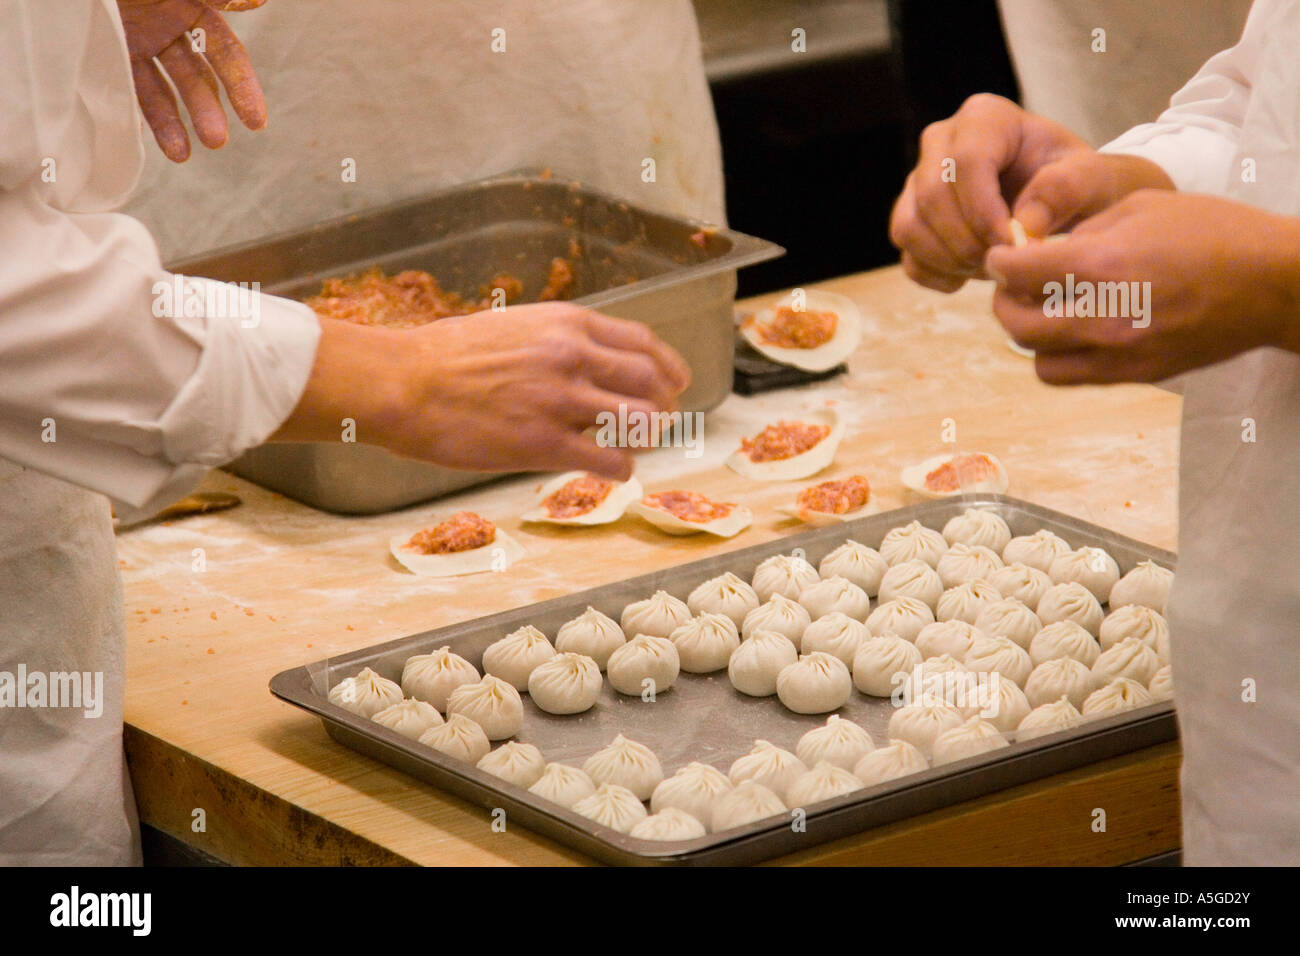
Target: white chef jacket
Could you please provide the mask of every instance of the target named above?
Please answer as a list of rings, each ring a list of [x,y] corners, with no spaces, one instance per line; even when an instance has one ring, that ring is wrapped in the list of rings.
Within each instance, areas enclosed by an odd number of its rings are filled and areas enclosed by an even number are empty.
[[[1021,89],[1021,101],[1028,110],[1060,122],[1096,147],[1135,125],[1153,120],[1167,105],[1170,97],[1210,56],[1232,45],[1239,37],[1252,0],[999,0],[1005,36]],[[1104,30],[1104,52],[1094,49],[1094,30]]]
[[[265,439],[289,415],[306,383],[320,330],[314,315],[300,304],[263,296],[255,327],[246,315],[154,316],[154,283],[168,281],[148,232],[136,220],[106,211],[124,198],[136,179],[143,156],[131,78],[117,6],[112,0],[11,0],[0,6],[0,325],[0,679],[77,671],[102,676],[101,715],[86,716],[86,707],[19,707],[19,693],[0,715],[0,863],[113,864],[139,860],[136,821],[122,751],[124,649],[122,597],[108,504],[101,492],[116,499],[121,513],[154,508],[188,489],[205,471]]]
[[[1174,679],[1183,751],[1182,788],[1184,853],[1187,864],[1300,864],[1300,549],[1300,356],[1274,349],[1259,349],[1186,376],[1181,455],[1179,564],[1169,605]],[[1256,0],[1239,44],[1210,59],[1154,123],[1137,127],[1107,145],[1106,150],[1145,156],[1161,165],[1180,189],[1220,194],[1291,216],[1300,214],[1300,3],[1292,0]],[[1254,163],[1254,182],[1243,182],[1243,162]]]

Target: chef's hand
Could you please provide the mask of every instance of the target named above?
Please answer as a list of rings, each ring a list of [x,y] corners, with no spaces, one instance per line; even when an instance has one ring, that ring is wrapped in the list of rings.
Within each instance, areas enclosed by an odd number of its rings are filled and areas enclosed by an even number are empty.
[[[990,251],[986,265],[998,282],[993,309],[1009,333],[1021,345],[1035,350],[1038,377],[1052,384],[1108,383],[1122,381],[1150,382],[1223,360],[1255,347],[1271,345],[1300,352],[1300,220],[1220,198],[1143,189],[1075,227],[1067,238],[1015,248],[1003,245]],[[1098,301],[1102,300],[1097,283],[1128,283],[1130,315],[1106,318],[1057,317],[1047,314],[1047,283],[1065,283],[1070,272],[1077,292],[1090,283]]]
[[[342,418],[356,420],[358,441],[380,445],[399,455],[453,468],[490,471],[583,469],[622,481],[633,469],[629,449],[599,446],[585,431],[597,424],[597,414],[625,407],[630,417],[674,410],[676,398],[689,383],[689,370],[679,355],[642,324],[608,317],[568,303],[541,303],[441,320],[414,330],[389,330],[326,319],[313,373],[299,406],[273,440],[339,441]]]
[[[190,154],[189,138],[167,77],[180,93],[201,144],[216,149],[225,144],[228,134],[227,119],[218,93],[217,78],[225,88],[234,112],[248,129],[257,130],[266,126],[266,102],[247,53],[219,11],[243,11],[261,6],[266,0],[118,0],[130,58],[137,100],[161,150],[171,161],[184,162]]]
[[[968,279],[985,277],[984,258],[990,247],[1011,242],[1009,204],[1014,203],[1016,216],[1031,236],[1046,236],[1108,206],[1134,190],[1147,187],[1173,188],[1160,167],[1141,158],[1098,153],[1065,127],[1024,110],[1009,100],[988,93],[971,96],[953,117],[927,126],[922,135],[918,162],[895,205],[890,222],[890,240],[901,250],[904,272],[921,285],[944,292],[957,291]]]

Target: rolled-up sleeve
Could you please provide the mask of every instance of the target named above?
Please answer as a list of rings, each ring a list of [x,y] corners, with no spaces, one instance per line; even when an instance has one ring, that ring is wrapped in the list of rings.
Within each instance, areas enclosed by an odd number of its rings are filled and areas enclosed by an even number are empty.
[[[1105,152],[1137,155],[1153,161],[1165,171],[1180,190],[1223,194],[1230,176],[1237,174],[1233,164],[1255,81],[1269,20],[1275,11],[1275,0],[1259,0],[1251,10],[1240,42],[1210,59],[1183,88],[1171,98],[1170,105],[1154,122],[1135,127],[1101,148]]]

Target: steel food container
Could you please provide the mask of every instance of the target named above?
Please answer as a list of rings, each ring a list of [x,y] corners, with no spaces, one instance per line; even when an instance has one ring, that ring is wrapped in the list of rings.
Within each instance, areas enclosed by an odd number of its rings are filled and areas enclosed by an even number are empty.
[[[214,252],[169,266],[175,272],[233,282],[258,282],[264,292],[300,299],[317,291],[324,279],[378,267],[389,273],[417,268],[433,273],[443,288],[474,299],[496,274],[506,272],[523,281],[523,301],[536,301],[555,256],[575,262],[575,285],[570,300],[614,316],[643,322],[682,354],[691,367],[694,381],[680,402],[683,411],[706,411],[718,405],[731,390],[734,343],[733,306],[738,268],[779,256],[784,250],[769,242],[694,220],[647,211],[611,195],[538,171],[520,171],[454,187],[379,209],[327,221],[310,228]],[[310,444],[268,444],[247,453],[228,467],[235,473],[314,507],[345,514],[371,514],[392,510],[490,480],[496,475],[452,470],[399,458],[375,446],[341,442]]]

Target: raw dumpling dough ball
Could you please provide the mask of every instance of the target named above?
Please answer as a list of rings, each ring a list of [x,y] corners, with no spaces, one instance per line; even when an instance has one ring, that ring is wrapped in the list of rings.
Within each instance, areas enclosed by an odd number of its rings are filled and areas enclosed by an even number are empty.
[[[1024,691],[1020,687],[1008,680],[997,680],[994,684],[994,689],[980,702],[980,706],[970,706],[963,713],[965,717],[979,716],[995,726],[1000,732],[1007,733],[1013,731],[1024,717],[1028,715],[1032,709]]]
[[[529,675],[537,665],[555,656],[556,651],[542,632],[532,625],[526,625],[498,640],[485,649],[482,659],[484,672],[508,682],[518,691],[526,691]]]
[[[859,620],[865,619],[870,609],[870,600],[865,591],[843,578],[831,577],[809,586],[799,595],[799,602],[809,613],[811,619],[815,620],[833,612],[838,611]]]
[[[797,648],[801,646],[803,634],[811,622],[811,618],[806,609],[796,601],[777,592],[763,604],[748,613],[741,625],[741,636],[747,638],[757,631],[762,630],[780,633],[791,641]]]
[[[1033,710],[1021,721],[1016,730],[1018,741],[1027,740],[1072,728],[1082,722],[1082,715],[1076,706],[1065,696],[1056,701],[1040,705]]]
[[[1012,538],[1002,550],[1002,558],[1008,564],[1021,563],[1045,573],[1049,573],[1053,560],[1072,551],[1067,542],[1053,532],[1042,528],[1034,534]]]
[[[788,802],[791,807],[804,807],[863,789],[862,781],[850,771],[830,762],[823,761],[818,763],[810,770],[796,778],[788,790]]]
[[[914,598],[925,603],[933,610],[943,592],[944,588],[938,574],[930,565],[919,559],[914,559],[891,566],[882,579],[879,589],[879,600],[883,603],[902,597]]]
[[[1007,747],[1009,743],[995,725],[976,716],[969,719],[958,727],[943,732],[935,740],[933,746],[933,764],[937,766]]]
[[[449,647],[442,646],[428,654],[412,656],[405,662],[401,678],[401,689],[407,696],[425,701],[440,711],[445,711],[447,699],[452,691],[463,684],[480,681],[479,671],[466,659],[452,652]]]
[[[1132,604],[1116,608],[1104,618],[1099,629],[1099,642],[1102,649],[1107,649],[1129,636],[1140,639],[1158,653],[1163,660],[1167,660],[1167,652],[1161,653],[1161,646],[1168,643],[1169,629],[1165,618],[1158,612],[1143,605]]]
[[[940,622],[958,620],[974,625],[981,611],[988,606],[1002,599],[1002,595],[991,585],[981,580],[976,580],[944,590],[936,604],[936,620]]]
[[[719,798],[715,805],[710,828],[714,833],[738,827],[787,812],[786,807],[779,796],[767,787],[753,780],[746,780]]]
[[[595,784],[585,772],[577,768],[559,763],[548,763],[539,778],[528,788],[530,792],[562,807],[572,808],[575,803],[595,792]]]
[[[1028,648],[1033,638],[1042,627],[1042,623],[1033,610],[1016,598],[1003,598],[1002,600],[986,604],[979,613],[975,621],[976,628],[990,635],[1008,637],[1022,647]]]
[[[969,670],[979,673],[998,672],[1003,678],[1020,686],[1024,684],[1034,667],[1029,653],[1009,638],[1002,636],[983,636],[975,639],[962,662]]]
[[[597,661],[586,655],[570,652],[562,652],[534,668],[528,680],[528,691],[531,699],[541,710],[558,716],[585,712],[593,706],[599,697],[603,681]]]
[[[522,788],[528,788],[534,785],[541,777],[547,765],[543,755],[537,747],[531,744],[516,742],[508,742],[490,752],[479,760],[476,765],[481,770]]]
[[[956,708],[946,704],[909,704],[894,710],[889,722],[888,733],[891,741],[902,740],[914,746],[928,761],[936,738],[944,732],[960,726],[964,718]]]
[[[878,594],[882,579],[889,566],[881,554],[851,538],[825,556],[817,567],[822,578],[841,577],[855,584],[872,598]]]
[[[627,605],[622,612],[620,624],[625,635],[644,635],[667,638],[675,628],[689,621],[693,615],[686,603],[660,589],[649,598]]]
[[[782,668],[777,677],[777,696],[786,707],[795,713],[808,714],[826,713],[842,707],[851,698],[853,686],[849,669],[840,659],[824,652],[801,655],[799,660]]]
[[[890,740],[888,744],[879,748],[864,756],[854,768],[854,773],[863,783],[867,787],[926,770],[929,766],[925,756],[912,744],[902,740]]]
[[[1065,698],[1077,709],[1082,706],[1087,697],[1098,685],[1089,667],[1077,659],[1070,657],[1056,657],[1037,665],[1031,673],[1025,684],[1025,693],[1030,703],[1037,708]]]
[[[784,801],[789,785],[799,776],[808,770],[807,766],[792,753],[776,746],[765,740],[757,740],[750,752],[736,759],[731,765],[728,775],[733,785],[738,787],[746,782],[759,783]]]
[[[1054,560],[1048,573],[1057,584],[1075,582],[1080,583],[1091,592],[1099,603],[1106,603],[1113,587],[1119,579],[1118,564],[1105,550],[1097,547],[1082,547]]]
[[[607,667],[607,676],[612,687],[620,693],[631,696],[640,696],[648,691],[652,696],[667,691],[673,686],[680,672],[680,657],[674,644],[667,638],[639,634],[611,654]]]
[[[1127,677],[1146,687],[1161,665],[1157,654],[1138,638],[1129,637],[1101,652],[1092,665],[1092,672],[1099,686],[1117,677]]]
[[[878,551],[888,564],[892,565],[915,559],[923,560],[932,567],[936,566],[939,560],[948,550],[948,544],[941,533],[921,525],[919,521],[913,521],[906,525],[894,528],[885,535]]]
[[[825,724],[808,731],[800,739],[796,747],[796,755],[806,766],[813,767],[822,762],[827,762],[845,770],[851,770],[862,756],[874,749],[874,744],[868,732],[859,725],[832,714]]]
[[[681,670],[693,673],[710,673],[726,667],[734,650],[739,646],[740,640],[736,625],[730,617],[721,613],[704,612],[698,617],[675,629],[669,637],[678,652]]]
[[[820,578],[818,572],[805,558],[795,555],[775,555],[764,560],[757,566],[752,581],[752,587],[760,601],[769,601],[774,594],[780,594],[789,599],[797,600],[800,593],[807,587],[817,582]]]
[[[346,678],[330,689],[328,696],[329,702],[364,717],[369,718],[403,700],[403,691],[397,683],[381,676],[367,666],[354,677]]]
[[[1119,677],[1089,695],[1081,709],[1082,714],[1086,717],[1107,715],[1141,707],[1156,701],[1143,685],[1129,678]]]
[[[1174,692],[1172,669],[1169,664],[1164,664],[1153,675],[1148,685],[1148,690],[1155,700],[1168,700],[1173,698]]]
[[[897,686],[921,664],[923,658],[918,646],[891,633],[882,637],[872,637],[862,643],[853,659],[853,685],[870,697],[890,697]]]
[[[1032,610],[1037,607],[1040,600],[1054,582],[1047,573],[1023,563],[1007,564],[993,573],[988,582],[1004,597],[1012,597],[1022,602]]]
[[[436,708],[424,701],[415,699],[407,699],[392,705],[374,714],[371,719],[383,726],[411,739],[417,740],[424,731],[443,722],[443,718]]]
[[[1147,607],[1164,614],[1174,576],[1173,572],[1147,560],[1139,563],[1115,583],[1109,595],[1109,603],[1112,608],[1128,605],[1139,605]]]
[[[850,666],[861,644],[872,637],[864,623],[839,612],[833,612],[811,623],[805,630],[801,646],[802,653],[808,654],[819,651],[831,654]]]
[[[663,811],[653,814],[636,822],[628,834],[635,838],[659,841],[675,841],[693,839],[706,835],[706,827],[695,817],[685,811],[669,808]]]
[[[648,814],[642,802],[628,788],[615,784],[602,784],[591,794],[573,803],[571,810],[597,823],[623,833],[629,833],[638,822],[646,818]]]
[[[450,757],[476,765],[492,748],[489,740],[481,726],[473,720],[462,715],[450,714],[443,724],[433,726],[418,738],[419,743],[430,747]]]
[[[588,758],[582,768],[598,786],[604,784],[616,784],[629,790],[640,800],[647,800],[664,777],[659,759],[649,748],[618,734],[612,742]]]
[[[688,609],[695,614],[720,614],[730,618],[738,629],[748,612],[759,606],[760,601],[755,591],[750,585],[733,573],[727,573],[704,582],[691,592],[687,600]]]
[[[933,612],[927,604],[912,598],[899,598],[879,604],[865,620],[868,631],[875,636],[891,634],[913,642],[925,626],[934,622]]]
[[[998,515],[991,511],[980,509],[967,509],[963,513],[952,518],[945,524],[942,534],[949,546],[960,543],[972,546],[977,545],[987,547],[1000,555],[1012,538],[1008,524]]]
[[[950,548],[937,563],[936,570],[945,589],[977,580],[988,581],[997,570],[1005,566],[997,553],[984,546],[978,545],[973,546],[959,543]]]
[[[711,824],[713,808],[720,797],[734,788],[728,776],[711,766],[693,761],[656,786],[651,796],[650,805],[652,812],[660,813],[668,809],[676,809],[690,814],[707,828]]]
[[[947,655],[962,662],[976,637],[986,636],[985,632],[973,625],[961,620],[947,620],[926,625],[916,637],[915,646],[924,658],[930,658]]]
[[[523,708],[519,692],[508,682],[489,674],[479,682],[461,685],[448,697],[447,708],[449,717],[459,713],[480,725],[489,740],[501,740],[516,735],[522,726]]]
[[[609,656],[626,642],[626,636],[618,623],[608,616],[589,606],[582,614],[561,626],[556,636],[555,647],[558,652],[582,654],[593,659],[601,672],[606,669]]]
[[[1029,649],[1030,656],[1035,665],[1060,657],[1069,657],[1079,661],[1090,667],[1099,655],[1100,650],[1096,641],[1088,631],[1072,621],[1067,620],[1045,625],[1034,637],[1031,641]]]
[[[759,630],[747,637],[733,652],[728,664],[728,675],[733,687],[746,695],[759,697],[774,695],[777,690],[777,677],[784,667],[798,660],[798,652],[789,639],[776,632]]]
[[[1045,593],[1038,605],[1037,613],[1044,626],[1063,621],[1071,621],[1081,626],[1094,637],[1098,635],[1103,616],[1102,608],[1095,595],[1080,582],[1067,582],[1054,585]]]

